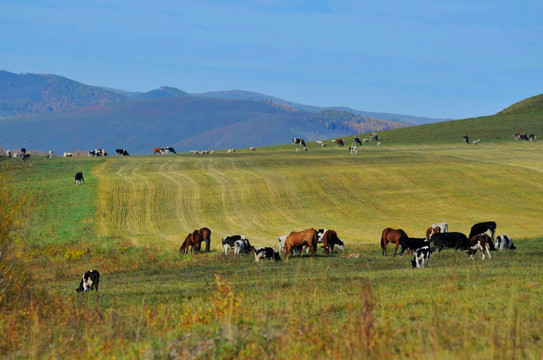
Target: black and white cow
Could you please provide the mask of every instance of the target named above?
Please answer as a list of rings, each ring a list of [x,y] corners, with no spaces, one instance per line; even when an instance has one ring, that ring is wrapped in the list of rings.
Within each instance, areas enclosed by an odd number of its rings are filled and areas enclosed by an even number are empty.
[[[255,261],[257,262],[261,259],[266,259],[278,261],[282,261],[279,253],[277,250],[270,247],[260,247],[255,249]]]
[[[505,250],[516,250],[516,246],[513,244],[513,240],[509,237],[505,235],[500,235],[496,237],[495,246],[496,250],[502,251]]]
[[[98,290],[100,273],[96,270],[90,270],[86,272],[85,272],[82,278],[79,287],[75,289],[78,292],[87,292],[93,290],[99,291]]]
[[[415,268],[424,268],[428,267],[428,263],[429,261],[430,255],[434,250],[428,246],[424,246],[424,247],[419,248],[414,251],[414,257],[412,261],[412,267]]]
[[[176,152],[173,147],[164,147],[160,149],[160,153],[163,154],[167,154],[172,153],[176,154]]]
[[[13,154],[11,150],[6,150],[6,155],[8,158],[12,158]]]
[[[426,246],[430,246],[430,242],[424,238],[416,238],[402,237],[399,239],[399,243],[402,249],[399,256],[403,256],[404,251],[408,250],[412,251],[416,251],[415,250]]]
[[[80,185],[82,182],[84,185],[85,181],[82,172],[77,172],[75,175],[75,185]]]
[[[303,138],[293,138],[292,141],[292,145],[297,145],[305,147],[306,146],[306,142],[305,141]]]
[[[362,143],[360,139],[360,138],[355,136],[355,137],[352,138],[352,144],[353,146],[358,145],[362,145]]]
[[[55,155],[53,150],[49,150],[48,153],[47,158],[51,159],[51,157],[52,159]]]
[[[116,151],[115,155],[118,156],[129,156],[129,154],[126,149],[116,149]]]
[[[238,251],[242,253],[248,253],[254,249],[251,245],[248,238],[243,235],[232,235],[223,237],[222,242],[224,254],[228,255],[228,249],[234,249],[236,254],[236,248],[237,246]],[[242,241],[243,245],[240,243],[236,246],[237,241]]]
[[[453,248],[456,250],[460,249],[464,250],[468,250],[468,239],[466,235],[462,233],[458,232],[447,232],[445,233],[436,233],[431,236],[430,240],[434,245],[434,246],[440,253],[443,248]]]
[[[464,135],[462,138],[464,142],[464,143],[469,144],[469,137],[468,135]]]
[[[493,242],[495,235],[496,227],[497,227],[496,223],[492,221],[487,221],[489,222],[483,222],[475,224],[471,227],[470,233],[468,237],[470,240],[476,235],[482,234],[486,234],[488,235],[490,239],[489,243],[490,251],[495,250],[494,242]]]
[[[30,158],[30,154],[26,153],[24,154],[22,154],[22,160],[25,161],[29,160]]]
[[[93,157],[104,156],[108,156],[108,155],[105,149],[94,149],[89,151],[89,156]]]

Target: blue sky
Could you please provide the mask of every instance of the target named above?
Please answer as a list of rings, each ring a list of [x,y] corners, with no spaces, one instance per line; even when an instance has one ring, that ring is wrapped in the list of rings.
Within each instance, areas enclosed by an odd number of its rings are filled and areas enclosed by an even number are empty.
[[[306,0],[201,0],[195,1],[175,0],[43,0],[0,1],[0,69],[17,73],[43,73],[61,75],[86,84],[143,92],[163,86],[172,86],[191,93],[236,89],[253,91],[300,103],[319,106],[345,106],[361,110],[454,119],[493,114],[515,102],[543,92],[543,2],[518,0],[505,1],[449,0],[404,1]]]

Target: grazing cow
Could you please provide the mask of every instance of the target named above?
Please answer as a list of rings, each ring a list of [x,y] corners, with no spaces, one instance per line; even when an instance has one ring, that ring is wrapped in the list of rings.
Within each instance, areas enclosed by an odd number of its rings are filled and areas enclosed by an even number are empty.
[[[13,154],[11,151],[12,150],[6,150],[6,155],[8,158],[12,158]]]
[[[395,243],[396,245],[394,255],[395,257],[400,244],[399,240],[404,237],[406,238],[409,236],[401,229],[385,228],[382,232],[381,243],[382,255],[386,256],[388,254],[387,247],[388,243]]]
[[[357,146],[351,146],[353,147],[349,147],[349,148],[351,155],[357,155],[358,151],[358,150]]]
[[[424,247],[419,248],[414,251],[414,257],[412,261],[412,267],[415,268],[426,268],[428,265],[430,255],[434,250],[428,246],[424,246]]]
[[[235,250],[236,244],[235,246],[236,241],[242,240],[244,243],[243,249],[239,251],[242,251],[248,253],[252,250],[254,249],[251,245],[248,238],[246,236],[242,235],[230,235],[232,236],[227,236],[223,237],[222,242],[224,253],[226,257],[228,254],[228,250],[232,248]]]
[[[55,155],[53,150],[49,150],[48,153],[47,158],[51,159],[51,157],[52,159]]]
[[[428,228],[426,232],[426,239],[430,241],[431,236],[436,233],[444,233],[448,232],[448,224],[445,222],[439,222],[441,223],[436,223],[431,225]]]
[[[446,233],[436,233],[431,236],[430,240],[438,250],[440,252],[445,248],[453,248],[456,250],[460,249],[467,250],[469,245],[468,238],[465,234],[458,232],[448,232]]]
[[[370,140],[378,141],[378,134],[376,133],[370,133],[369,136]]]
[[[335,245],[336,245],[342,250],[344,250],[344,243],[337,235],[336,231],[332,230],[328,230],[326,231],[325,231],[322,237],[323,241],[323,246],[325,255],[326,254],[331,254],[333,251]]]
[[[513,244],[513,240],[509,237],[505,235],[500,235],[496,237],[495,247],[497,251],[498,250],[500,251],[507,250],[516,250],[516,246]]]
[[[232,153],[236,151],[235,148],[233,149],[228,149],[227,152],[228,154]]]
[[[469,137],[468,135],[464,135],[462,138],[464,142],[464,143],[469,144]]]
[[[116,149],[116,151],[115,155],[118,156],[129,156],[129,154],[126,149]]]
[[[85,181],[82,172],[77,172],[75,175],[75,185],[80,185],[82,182],[84,185]]]
[[[256,149],[256,147],[252,146],[250,148],[251,151],[255,151]]]
[[[495,250],[495,247],[493,242],[495,235],[495,231],[497,226],[495,222],[491,221],[487,222],[484,222],[478,223],[472,226],[468,238],[470,239],[474,236],[480,234],[486,233],[490,238],[490,240],[489,245],[491,250]]]
[[[72,157],[72,153],[70,152],[64,152],[63,155],[63,157]]]
[[[161,148],[153,148],[153,155],[157,154],[161,154]]]
[[[399,243],[402,248],[401,253],[400,251],[400,256],[403,256],[404,251],[408,250],[412,251],[416,251],[415,250],[426,246],[430,246],[430,242],[427,239],[423,238],[418,238],[400,237],[399,239]]]
[[[210,250],[210,243],[211,231],[209,228],[205,227],[204,227],[199,230],[201,237],[202,237],[199,244],[198,245],[198,251],[200,251],[202,242],[205,242],[206,246],[205,248],[205,252],[209,252]]]
[[[336,146],[344,146],[344,140],[342,139],[337,139],[333,142],[335,142]]]
[[[104,156],[108,156],[108,155],[105,149],[94,149],[89,151],[89,156],[94,157]]]
[[[534,141],[536,138],[537,137],[533,134],[530,134],[529,137],[529,141]]]
[[[78,292],[86,292],[94,290],[98,291],[100,273],[96,270],[90,270],[86,272],[85,272],[82,278],[79,287],[75,289]]]
[[[194,230],[193,233],[189,233],[186,238],[182,244],[180,248],[180,254],[183,255],[190,247],[190,252],[193,253],[198,253],[199,251],[199,245],[202,240],[202,235],[201,235],[199,230]]]
[[[477,250],[481,250],[482,256],[482,260],[486,259],[485,258],[485,251],[489,259],[491,259],[490,250],[490,245],[491,239],[488,234],[484,233],[484,234],[475,235],[469,239],[469,247],[467,252],[470,260],[474,260],[474,256]]]
[[[22,154],[22,160],[24,161],[29,160],[30,156],[30,154],[26,153],[24,154]]]
[[[312,228],[297,232],[292,231],[287,237],[285,241],[284,251],[286,260],[291,255],[291,251],[296,247],[303,247],[304,245],[308,246],[311,253],[311,257],[314,257],[315,255],[317,244],[318,239],[317,230]]]
[[[277,237],[275,245],[276,249],[280,250],[278,251],[283,251],[284,249],[285,242],[288,235],[284,235]]]
[[[305,147],[306,145],[306,143],[304,139],[302,138],[293,138],[292,141],[292,145],[299,145],[301,148],[301,146]]]
[[[362,143],[359,137],[353,137],[352,140],[352,144],[353,146],[358,145],[362,145]]]
[[[162,152],[167,154],[171,152],[172,153],[176,154],[176,152],[173,147],[163,147],[165,148],[161,148],[161,150]]]
[[[279,253],[277,250],[270,247],[258,247],[260,248],[256,248],[254,253],[255,257],[255,261],[257,262],[261,259],[267,259],[271,261],[273,260],[277,261],[281,261],[281,258]]]

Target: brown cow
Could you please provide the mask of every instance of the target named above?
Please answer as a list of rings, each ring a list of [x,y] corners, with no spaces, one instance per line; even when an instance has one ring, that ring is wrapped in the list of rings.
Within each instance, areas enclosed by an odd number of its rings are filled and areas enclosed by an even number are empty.
[[[156,153],[160,154],[162,153],[161,148],[153,148],[153,154],[158,154]]]
[[[180,248],[180,253],[181,255],[185,253],[188,249],[190,247],[191,254],[194,250],[194,253],[198,253],[199,250],[198,245],[202,240],[202,235],[201,235],[199,230],[195,230],[193,233],[189,233]]]
[[[311,257],[314,257],[317,245],[318,238],[317,231],[313,228],[297,232],[291,232],[287,237],[285,241],[284,251],[286,259],[288,259],[290,255],[292,249],[296,247],[302,247],[305,245],[309,247],[311,253]]]
[[[474,256],[478,249],[482,251],[482,260],[486,259],[485,258],[485,251],[489,259],[491,259],[490,250],[490,246],[491,238],[486,234],[479,234],[474,236],[469,239],[469,246],[467,254],[469,255],[469,260],[474,260]]]
[[[339,146],[344,146],[344,140],[342,139],[336,139],[335,142],[336,145]]]

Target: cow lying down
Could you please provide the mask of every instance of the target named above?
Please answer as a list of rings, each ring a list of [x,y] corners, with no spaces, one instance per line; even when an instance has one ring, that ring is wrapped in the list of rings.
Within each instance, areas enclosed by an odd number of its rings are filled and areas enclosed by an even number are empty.
[[[96,270],[90,270],[86,272],[85,272],[82,278],[79,287],[75,289],[78,292],[87,292],[93,290],[99,291],[98,290],[100,273]]]
[[[260,248],[256,248],[254,253],[255,257],[255,261],[257,262],[261,259],[266,259],[270,260],[281,261],[281,258],[279,253],[277,250],[270,247],[258,247]]]

